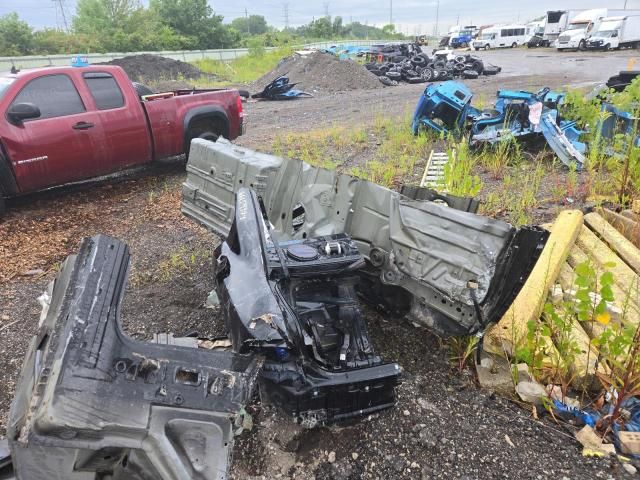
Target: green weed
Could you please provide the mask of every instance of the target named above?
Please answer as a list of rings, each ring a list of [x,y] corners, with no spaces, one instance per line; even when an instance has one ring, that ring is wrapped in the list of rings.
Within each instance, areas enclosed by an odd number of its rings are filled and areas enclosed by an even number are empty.
[[[236,59],[229,62],[223,62],[210,59],[199,60],[193,63],[201,70],[206,73],[216,75],[220,80],[217,82],[208,82],[222,85],[226,84],[249,83],[256,80],[276,67],[283,58],[292,54],[293,50],[289,47],[284,47],[271,51],[266,51],[257,47],[253,48],[250,47],[250,54]],[[207,82],[203,78],[202,82]]]

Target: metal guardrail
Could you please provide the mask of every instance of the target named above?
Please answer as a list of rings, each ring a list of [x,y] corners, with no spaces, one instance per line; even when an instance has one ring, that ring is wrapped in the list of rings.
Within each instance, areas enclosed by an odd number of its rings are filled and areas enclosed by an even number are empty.
[[[248,54],[250,49],[244,48],[230,49],[193,50],[163,51],[126,52],[106,53],[94,53],[82,55],[88,57],[89,63],[97,63],[106,62],[127,56],[145,54],[151,54],[188,62],[209,58],[220,61],[230,61]],[[25,56],[15,57],[0,57],[0,71],[8,71],[13,66],[20,69],[53,66],[65,66],[70,64],[71,54],[58,55]],[[296,46],[293,48],[328,48],[335,45],[367,46],[384,43],[405,43],[401,41],[371,40],[353,40],[355,41],[319,42]],[[266,50],[275,50],[275,47],[267,47]]]

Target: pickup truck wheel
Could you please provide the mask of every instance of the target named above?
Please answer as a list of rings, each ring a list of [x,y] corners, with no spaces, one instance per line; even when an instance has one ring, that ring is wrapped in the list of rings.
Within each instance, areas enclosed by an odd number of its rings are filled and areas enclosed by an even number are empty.
[[[185,153],[188,157],[191,141],[195,138],[199,138],[215,142],[219,138],[220,134],[216,132],[216,123],[209,120],[198,120],[189,127],[187,138],[188,140],[185,149]]]

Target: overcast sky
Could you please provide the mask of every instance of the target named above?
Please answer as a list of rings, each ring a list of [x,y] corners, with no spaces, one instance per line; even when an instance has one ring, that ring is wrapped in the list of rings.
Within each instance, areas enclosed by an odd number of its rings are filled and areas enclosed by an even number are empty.
[[[264,15],[270,24],[283,28],[285,20],[285,5],[288,5],[289,25],[295,26],[307,23],[313,19],[325,15],[326,11],[332,16],[342,16],[346,24],[351,20],[380,26],[390,22],[390,0],[297,0],[236,0],[235,2],[209,1],[215,12],[225,17],[225,23],[245,14],[245,7],[249,14]],[[439,8],[439,31],[443,32],[456,23],[477,25],[510,22],[524,22],[542,15],[548,10],[608,7],[621,9],[625,5],[625,0],[542,0],[526,3],[507,0],[441,0]],[[409,34],[433,32],[435,22],[437,0],[393,0],[393,21],[397,29]],[[62,20],[56,0],[0,0],[0,15],[15,11],[25,20],[36,28],[62,26]],[[74,14],[76,0],[63,0],[68,18]],[[627,0],[627,8],[640,9],[640,0]]]

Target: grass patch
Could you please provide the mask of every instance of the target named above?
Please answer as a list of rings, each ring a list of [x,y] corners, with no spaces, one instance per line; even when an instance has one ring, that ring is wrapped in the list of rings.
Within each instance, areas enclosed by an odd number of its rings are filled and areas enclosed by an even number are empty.
[[[257,51],[236,59],[229,62],[223,62],[210,59],[206,59],[195,61],[194,64],[204,73],[216,75],[220,80],[216,82],[206,80],[202,80],[198,82],[201,86],[203,82],[208,86],[229,84],[248,83],[252,82],[276,67],[283,58],[292,54],[293,50],[289,47],[285,47],[271,51]]]
[[[539,204],[538,195],[546,169],[539,159],[533,162],[522,163],[516,171],[504,175],[502,182],[496,189],[488,193],[486,198],[481,207],[481,214],[493,216],[506,216],[516,226],[526,225],[534,223],[534,211]]]
[[[291,133],[277,136],[273,144],[273,150],[276,155],[299,159],[318,167],[333,169],[389,187],[395,187],[404,183],[417,183],[433,145],[433,138],[427,135],[414,136],[411,129],[410,112],[399,118],[392,118],[380,114],[375,117],[372,125],[360,127],[349,127],[337,126],[301,133]]]

